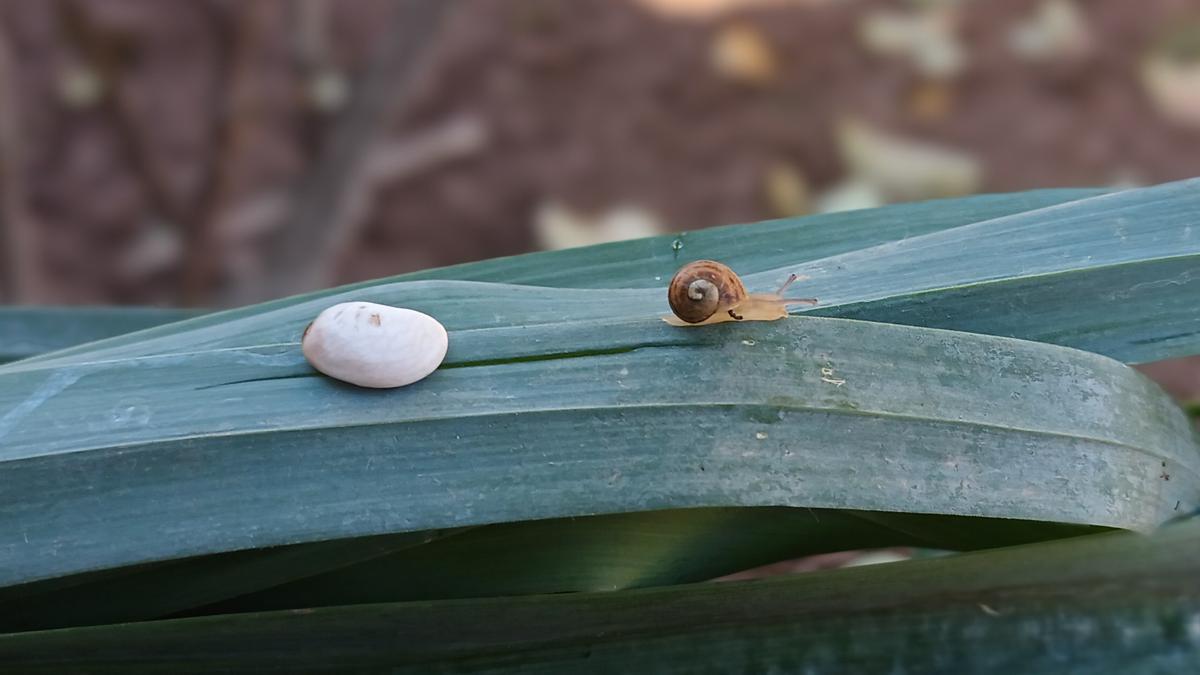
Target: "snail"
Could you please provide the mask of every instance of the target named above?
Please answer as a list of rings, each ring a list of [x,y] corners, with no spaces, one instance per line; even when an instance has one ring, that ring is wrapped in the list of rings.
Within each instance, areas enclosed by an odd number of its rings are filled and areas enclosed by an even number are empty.
[[[322,311],[303,333],[301,345],[305,357],[315,369],[331,377],[363,387],[386,388],[404,386],[425,378],[439,367],[448,350],[448,335],[442,324],[432,317],[417,311],[367,302],[347,302],[334,305]]]
[[[668,290],[668,300],[674,314],[662,317],[667,323],[678,326],[695,326],[731,321],[771,321],[787,317],[787,305],[798,304],[817,305],[816,298],[784,298],[783,294],[799,277],[792,273],[775,294],[748,293],[742,281],[727,265],[711,260],[699,260],[683,266],[671,280]]]

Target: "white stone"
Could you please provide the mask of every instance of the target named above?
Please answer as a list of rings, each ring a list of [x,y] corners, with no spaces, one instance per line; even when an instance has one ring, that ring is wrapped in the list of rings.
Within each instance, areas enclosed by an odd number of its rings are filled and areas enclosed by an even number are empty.
[[[331,377],[363,387],[388,388],[404,386],[425,378],[438,368],[447,353],[448,336],[444,327],[433,317],[413,310],[366,302],[348,302],[335,305],[321,312],[306,330],[302,338],[302,350],[309,363],[317,370]]]

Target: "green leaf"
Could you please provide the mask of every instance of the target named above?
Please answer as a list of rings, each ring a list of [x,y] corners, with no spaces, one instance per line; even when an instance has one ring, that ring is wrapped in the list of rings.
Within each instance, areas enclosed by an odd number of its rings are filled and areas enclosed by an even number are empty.
[[[95,572],[0,589],[0,632],[18,631],[163,618],[171,616],[310,607],[385,601],[623,589],[704,580],[775,561],[810,554],[905,543],[935,549],[992,547],[1083,534],[1090,528],[1011,520],[856,512],[843,510],[760,507],[658,511],[509,523],[448,532],[390,535],[243,551]]]
[[[225,613],[406,600],[460,598],[556,592],[615,590],[704,580],[782,560],[820,553],[906,544],[938,549],[989,547],[1083,534],[1087,528],[997,519],[921,516],[841,510],[758,507],[644,512],[502,524],[478,528],[454,537],[326,572],[203,608],[200,613]]]
[[[325,300],[314,301],[144,344],[143,353],[64,365],[19,363],[4,368],[0,390],[0,467],[12,488],[0,494],[0,557],[13,562],[0,569],[3,585],[118,566],[243,548],[554,517],[704,506],[794,506],[1013,518],[1144,529],[1193,506],[1200,497],[1200,459],[1185,417],[1160,390],[1132,369],[1099,356],[1036,343],[893,325],[815,318],[692,329],[675,329],[654,318],[604,323],[532,323],[523,327],[455,331],[444,369],[414,387],[370,392],[319,377],[306,366],[293,339]],[[557,311],[564,291],[449,282],[416,282],[384,288],[427,291],[426,302],[455,307],[454,290],[472,303],[526,303],[526,312]]]
[[[712,234],[727,244],[722,255],[716,247],[676,248],[676,239],[653,238],[624,245],[644,247],[642,267],[658,271],[653,279],[629,280],[630,266],[620,264],[609,288],[545,297],[536,309],[527,300],[542,289],[511,288],[512,302],[497,301],[486,285],[465,285],[431,306],[434,314],[449,326],[461,329],[646,316],[666,311],[664,285],[676,266],[701,254],[738,262],[738,270],[752,288],[773,288],[792,271],[808,277],[801,287],[822,300],[810,313],[1006,335],[1083,348],[1131,363],[1200,353],[1200,314],[1192,311],[1200,290],[1200,231],[1193,226],[1200,207],[1200,179],[1079,199],[1025,211],[1010,205],[1010,215],[925,230],[893,211],[895,221],[877,241],[858,232],[844,238],[807,227],[810,218],[754,225]],[[419,309],[427,284],[384,280],[221,313],[84,348],[78,353],[91,355],[120,354],[121,345],[184,334],[318,299],[381,297]],[[594,267],[563,270],[560,275],[574,274],[581,286],[607,278],[600,253]],[[772,249],[747,235],[762,227],[779,243]],[[497,271],[519,278],[522,267],[514,263]],[[909,217],[937,209],[910,205]],[[837,243],[826,247],[812,245],[822,235]],[[487,307],[472,301],[473,291],[488,299]],[[817,223],[834,227],[834,213]],[[43,358],[70,358],[71,350]],[[925,234],[904,237],[912,228]]]
[[[136,331],[197,316],[200,312],[192,310],[138,307],[0,307],[0,363],[21,359],[43,353]]]
[[[373,559],[388,558],[398,552],[457,532],[429,532],[377,536],[301,545],[261,548],[203,557],[106,570],[18,586],[0,590],[0,631],[21,631],[68,626],[104,624],[164,617],[281,584],[350,567],[355,568]]]
[[[943,540],[947,549],[1002,543],[984,523],[1016,519],[1024,530],[1016,542],[1102,527],[1148,529],[1193,507],[1200,496],[1197,448],[1186,420],[1156,387],[1130,369],[1090,354],[1035,343],[851,320],[796,317],[775,323],[676,329],[661,323],[662,287],[639,287],[630,270],[674,269],[676,256],[725,250],[755,288],[773,285],[790,268],[814,274],[824,311],[947,324],[1078,343],[1127,358],[1194,347],[1186,305],[1196,249],[1188,218],[1196,210],[1195,183],[1172,184],[1031,210],[1016,208],[1027,196],[989,199],[1012,215],[981,221],[947,217],[905,240],[920,213],[935,219],[937,203],[694,234],[682,250],[661,239],[599,248],[592,269],[563,263],[558,279],[605,268],[605,258],[649,246],[641,268],[610,261],[623,289],[543,288],[456,280],[385,281],[229,311],[0,367],[0,587],[188,557],[392,533],[612,513],[703,507],[785,506],[872,512],[897,544]],[[296,343],[303,326],[322,308],[344,298],[404,305],[436,314],[451,329],[451,351],[442,370],[418,385],[398,391],[360,391],[310,371]],[[748,536],[743,550],[713,560],[713,566],[661,565],[664,556],[697,555],[729,532],[699,516],[659,557],[631,560],[621,582],[633,585],[695,579],[720,567],[783,554],[790,542]],[[511,538],[545,558],[524,581],[496,573],[482,576],[471,593],[523,592],[584,587],[606,577],[585,562],[567,563],[532,525],[512,525]],[[873,545],[879,528],[840,529],[810,542],[808,550]],[[1143,326],[1122,320],[1105,293],[1136,293],[1139,316],[1162,318]],[[283,577],[257,577],[247,593],[290,582],[312,592],[330,572],[314,567],[305,583]],[[804,224],[859,223],[837,245],[790,246],[836,236]],[[469,549],[412,550],[427,572]],[[517,275],[521,258],[486,273]],[[1020,306],[1038,292],[1048,307]],[[412,597],[413,587],[395,586],[396,597]],[[869,223],[887,226],[872,242]],[[496,536],[493,527],[461,541]]]
[[[885,206],[879,208],[791,218],[720,227],[560,251],[536,253],[463,264],[401,275],[392,280],[452,279],[569,288],[661,288],[685,261],[717,258],[744,274],[773,270],[919,236],[1107,194],[1101,189],[1050,189],[998,195],[982,195]]]
[[[0,636],[0,663],[14,672],[210,672],[216,670],[309,672],[386,669],[390,672],[653,673],[699,672],[944,673],[987,672],[1123,674],[1193,672],[1200,661],[1200,520],[1169,526],[1153,536],[1110,534],[1007,549],[747,582],[715,583],[636,591],[370,605],[302,611],[222,616]]]
[[[570,288],[661,288],[683,262],[704,258],[719,258],[746,274],[830,256],[907,238],[1104,194],[1098,189],[1053,189],[1002,195],[984,195],[889,206],[873,209],[730,226],[567,250],[526,254],[422,271],[214,314],[211,320],[201,320],[107,341],[100,345],[85,345],[69,353],[172,334],[238,318],[309,299],[395,281],[431,279],[477,281]]]
[[[1084,270],[1017,278],[818,310],[814,314],[945,328],[1043,341],[1106,354],[1134,364],[1200,353],[1200,326],[1195,299],[1200,296],[1200,256],[1191,255],[1154,261],[1140,261]]]

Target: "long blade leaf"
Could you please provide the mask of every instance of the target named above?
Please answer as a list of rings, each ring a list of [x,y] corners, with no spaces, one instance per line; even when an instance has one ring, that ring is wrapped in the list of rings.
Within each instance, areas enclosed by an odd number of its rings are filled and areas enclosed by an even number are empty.
[[[562,516],[708,506],[796,506],[1013,518],[1144,529],[1188,509],[1200,498],[1200,460],[1187,419],[1160,390],[1131,369],[1099,356],[1036,343],[884,324],[810,318],[698,330],[674,329],[653,318],[603,326],[553,323],[455,332],[445,368],[417,386],[392,391],[363,391],[314,375],[292,343],[244,348],[224,347],[221,330],[241,341],[249,326],[216,326],[208,349],[46,367],[10,365],[0,387],[0,466],[9,487],[0,496],[0,582],[5,585],[116,566],[251,547]],[[323,301],[316,300],[242,321],[295,335]],[[482,283],[471,297],[506,288]],[[414,282],[439,290],[449,282]]]
[[[1151,538],[1129,534],[1105,535],[964,555],[801,575],[763,581],[693,585],[654,590],[394,604],[213,617],[0,636],[0,664],[14,673],[53,672],[66,668],[96,672],[198,672],[215,670],[308,672],[386,669],[390,672],[590,673],[791,672],[853,673],[872,672],[1170,673],[1195,671],[1200,665],[1200,564],[1200,521],[1170,526]]]
[[[1082,347],[1132,364],[1200,352],[1200,316],[1191,310],[1200,292],[1200,229],[1192,228],[1200,211],[1200,179],[1076,200],[848,250],[809,246],[813,233],[799,226],[781,228],[781,251],[762,252],[760,264],[742,265],[743,278],[754,288],[772,288],[793,271],[807,277],[803,287],[823,301],[812,313],[1000,334],[1020,338],[1046,339],[1065,346]],[[494,285],[461,285],[456,292],[445,286],[430,310],[449,326],[460,329],[645,316],[665,312],[665,273],[656,274],[658,287],[629,289],[627,279],[616,277],[610,289],[559,291],[508,286],[509,303],[483,290]],[[143,348],[154,340],[199,335],[208,327],[237,325],[238,321],[317,299],[380,297],[422,310],[422,299],[438,282],[401,282],[384,280],[202,317],[133,336],[79,348],[80,359],[122,354],[122,345]],[[731,242],[724,259],[739,258],[752,244]],[[42,357],[66,363],[74,349]],[[642,259],[654,262],[662,257],[648,249]],[[851,236],[845,243],[865,244],[868,238]],[[665,241],[645,240],[646,246],[669,246]],[[809,256],[809,249],[823,250],[824,257]],[[541,293],[536,308],[528,300]],[[743,227],[748,231],[774,224]],[[778,264],[788,254],[793,262]],[[678,264],[691,258],[678,255]]]
[[[200,311],[160,308],[136,307],[0,307],[0,363],[26,358],[39,354],[137,331],[198,316]]]
[[[912,237],[1100,195],[1101,189],[1056,189],[1001,195],[984,195],[887,206],[874,209],[736,225],[561,251],[541,252],[451,266],[343,287],[341,292],[385,283],[428,279],[479,281],[567,288],[657,288],[663,285],[683,262],[703,258],[721,258],[745,275]],[[104,342],[105,346],[175,333],[254,314],[296,302],[294,298],[224,312],[207,319]],[[300,297],[309,298],[328,296],[339,291],[324,291]],[[91,345],[78,348],[86,352],[94,349]]]
[[[12,519],[9,554],[33,553],[30,563],[1,583],[14,583],[254,547],[533,518],[680,507],[785,504],[831,508],[899,511],[1146,528],[1191,507],[1196,499],[1196,449],[1177,410],[1130,370],[1076,352],[955,334],[811,319],[683,332],[660,325],[661,290],[617,279],[626,289],[580,290],[447,281],[384,282],[227,312],[0,368],[0,470],[31,489],[0,496],[0,517]],[[1195,247],[1186,222],[1195,209],[1194,184],[1182,183],[955,224],[946,219],[908,239],[912,223],[897,220],[872,248],[865,226],[825,248],[762,247],[738,265],[757,286],[781,272],[777,263],[827,276],[825,311],[1034,337],[1136,357],[1194,346],[1188,301]],[[370,299],[429,310],[452,328],[451,358],[435,378],[404,392],[361,392],[316,378],[299,357],[295,336],[318,309],[339,298]],[[98,502],[106,516],[166,531],[169,535],[114,548],[117,528],[87,533],[81,519]],[[777,222],[713,233],[738,253],[736,232],[813,239],[813,230]],[[162,488],[181,489],[193,511],[139,514]],[[538,471],[556,476],[526,509],[507,502],[520,480],[543,480]],[[445,500],[439,521],[394,500],[395,491],[418,498],[429,492]],[[1113,292],[1140,300],[1118,319],[1098,312]],[[30,527],[40,485],[53,528]],[[1120,238],[1112,250],[1077,255],[1078,241]],[[918,515],[907,542],[928,538],[936,518]],[[678,252],[703,246],[650,253],[650,264],[673,270]],[[995,484],[1008,485],[975,510],[962,507]],[[956,531],[948,547],[976,546],[969,526]],[[277,481],[286,466],[286,484],[315,500],[300,504]],[[849,493],[836,500],[806,483],[805,470],[826,489]],[[214,502],[216,486],[232,485],[233,504]],[[616,452],[596,458],[592,440],[602,436]],[[688,475],[711,465],[714,452],[722,477]],[[859,224],[878,222],[894,209],[863,213]],[[265,527],[258,531],[249,514],[266,504]],[[665,580],[649,564],[631,578]],[[822,463],[825,452],[869,461]],[[83,554],[72,561],[52,560],[63,547]],[[362,484],[367,492],[348,498],[338,488]],[[994,388],[969,391],[999,374]],[[480,592],[503,591],[493,578]],[[566,484],[582,492],[560,500]],[[1061,504],[1064,488],[1079,504]],[[709,535],[697,520],[696,542]],[[926,490],[955,495],[940,502]],[[53,478],[80,472],[75,483]],[[178,470],[197,463],[193,476]]]

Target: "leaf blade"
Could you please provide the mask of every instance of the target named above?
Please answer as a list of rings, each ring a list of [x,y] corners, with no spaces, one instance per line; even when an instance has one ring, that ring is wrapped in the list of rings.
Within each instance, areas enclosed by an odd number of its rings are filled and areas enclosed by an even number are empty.
[[[200,311],[144,307],[19,307],[0,307],[0,364],[103,339],[195,317]]]
[[[676,239],[687,239],[685,260],[709,257],[725,260],[745,274],[937,231],[1107,193],[1097,189],[1051,189],[1001,195],[984,195],[887,206],[876,209],[761,222],[748,226],[735,225],[576,249],[526,254],[411,273],[228,311],[208,319],[105,341],[99,346],[110,346],[227,321],[296,302],[401,281],[456,280],[569,288],[652,288],[664,284],[682,262]],[[92,346],[82,346],[62,353],[93,350]]]
[[[800,575],[763,581],[695,585],[639,591],[372,605],[311,611],[238,615],[0,636],[0,662],[32,672],[69,666],[102,673],[131,668],[183,672],[222,668],[306,670],[388,668],[398,672],[693,672],[697,669],[742,670],[818,670],[822,672],[991,672],[1015,668],[1031,673],[1186,672],[1200,660],[1200,591],[1192,581],[1200,570],[1200,522],[1171,526],[1149,538],[1131,534],[1101,535],[973,554]]]
[[[364,391],[310,375],[292,344],[263,350],[220,349],[156,358],[117,359],[63,368],[25,366],[7,375],[3,407],[28,410],[8,426],[0,462],[14,489],[1,496],[0,556],[16,561],[0,572],[0,583],[23,583],[51,575],[248,547],[562,516],[708,506],[799,506],[1031,519],[1145,529],[1191,507],[1200,496],[1200,460],[1187,419],[1161,392],[1133,370],[1102,357],[1048,345],[894,325],[810,318],[681,332],[656,321],[613,326],[604,340],[631,348],[625,352],[445,369],[414,387],[386,392]],[[136,531],[119,550],[93,523],[99,510],[108,521]],[[528,328],[516,349],[556,343],[557,324]],[[451,364],[502,348],[480,331],[480,343],[450,356]],[[183,489],[186,507],[147,511],[144,504],[176,504]],[[78,556],[66,559],[54,553],[68,541]],[[45,521],[35,532],[20,524]]]

